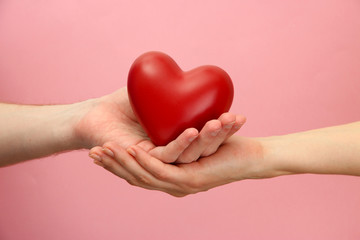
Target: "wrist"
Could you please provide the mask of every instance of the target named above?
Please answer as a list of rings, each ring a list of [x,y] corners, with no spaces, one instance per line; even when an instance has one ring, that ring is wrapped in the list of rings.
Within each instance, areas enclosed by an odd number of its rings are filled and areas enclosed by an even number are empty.
[[[98,99],[91,99],[71,104],[67,105],[67,109],[63,113],[64,119],[63,117],[64,128],[58,130],[62,133],[57,134],[63,134],[63,142],[68,142],[67,146],[66,146],[68,150],[85,149],[91,148],[91,144],[88,138],[90,129],[84,129],[83,127],[85,119],[88,114],[98,103]]]
[[[270,178],[279,176],[283,175],[292,174],[283,168],[282,162],[278,158],[276,139],[271,137],[263,138],[251,138],[238,136],[234,136],[229,139],[228,143],[232,149],[228,152],[232,153],[230,158],[236,159],[236,164],[233,169],[236,169],[234,176],[230,176],[230,178],[236,181],[246,179],[259,179]]]
[[[284,138],[284,136],[270,136],[272,137],[256,138],[262,146],[262,166],[264,173],[266,173],[267,177],[271,178],[272,177],[276,177],[286,175],[295,174],[295,173],[289,163],[289,159],[286,156],[286,151],[288,147]]]
[[[53,152],[58,152],[72,150],[76,150],[82,148],[80,139],[75,135],[74,127],[79,117],[79,113],[78,111],[79,107],[79,103],[73,103],[75,104],[59,105],[55,105],[51,106],[53,112],[51,116],[47,122],[46,128],[51,130],[49,138],[53,140],[53,145],[54,147]]]

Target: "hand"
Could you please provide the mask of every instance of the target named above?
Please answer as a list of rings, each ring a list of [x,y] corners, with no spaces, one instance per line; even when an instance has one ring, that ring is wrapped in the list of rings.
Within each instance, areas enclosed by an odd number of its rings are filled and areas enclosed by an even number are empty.
[[[100,155],[102,160],[102,166],[114,174],[124,179],[132,185],[148,189],[159,190],[170,194],[179,197],[207,190],[211,188],[244,179],[273,177],[275,174],[268,162],[264,161],[263,154],[264,150],[262,141],[255,139],[234,136],[229,139],[211,156],[200,158],[198,161],[186,164],[167,164],[149,154],[138,146],[133,146],[127,151],[115,143],[107,144],[106,148],[112,152],[111,156],[104,153]]]
[[[182,136],[191,129],[187,130],[175,140],[164,147],[157,147],[150,150],[149,154],[156,158],[157,158],[166,163],[189,163],[195,161],[200,157],[205,157],[215,153],[221,144],[241,128],[245,122],[245,117],[240,115],[236,115],[229,113],[224,113],[216,120],[211,120],[205,124],[205,125],[194,142],[188,141]]]
[[[85,148],[90,148],[94,147],[90,152],[90,156],[97,160],[102,148],[93,146],[101,146],[107,142],[115,142],[125,149],[133,145],[137,145],[154,156],[166,162],[190,162],[196,160],[201,156],[207,156],[215,152],[222,142],[237,131],[238,131],[245,121],[245,117],[229,113],[225,113],[216,120],[209,121],[204,127],[199,134],[196,129],[187,129],[175,140],[166,146],[155,147],[141,127],[132,110],[129,102],[126,88],[122,88],[117,92],[89,102],[91,106],[84,115],[78,122],[75,129]]]
[[[83,144],[83,148],[87,148],[89,149],[95,146],[103,145],[106,142],[112,141],[118,143],[121,147],[126,147],[143,143],[145,149],[149,139],[138,122],[131,108],[128,98],[127,89],[123,88],[113,93],[97,99],[93,99],[83,102],[84,113],[80,115],[79,119],[74,128],[77,136]]]
[[[217,120],[210,121],[204,128],[200,135],[196,129],[186,129],[176,140],[165,147],[155,148],[139,124],[130,106],[126,88],[122,88],[115,93],[99,98],[71,104],[59,105],[49,105],[37,106],[0,103],[0,144],[0,163],[0,167],[50,155],[58,152],[101,146],[107,142],[115,142],[124,148],[134,145],[140,146],[146,151],[150,151],[155,156],[168,161],[176,161],[180,156],[181,161],[194,161],[201,155],[211,154],[228,136],[236,132],[245,121],[244,117],[226,113]],[[183,153],[192,141],[197,148],[198,153],[194,154]],[[219,132],[216,137],[212,136],[215,132]]]

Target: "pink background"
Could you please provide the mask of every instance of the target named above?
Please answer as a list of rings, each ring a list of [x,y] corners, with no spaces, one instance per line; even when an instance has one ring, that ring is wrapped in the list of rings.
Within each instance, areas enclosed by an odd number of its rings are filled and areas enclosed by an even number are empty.
[[[229,73],[235,84],[235,97],[232,111],[245,114],[249,121],[240,133],[246,136],[265,136],[282,134],[360,120],[360,2],[356,0],[308,0],[286,1],[281,0],[239,1],[188,1],[50,0],[46,1],[14,0],[1,0],[0,8],[0,101],[37,104],[69,103],[103,95],[125,86],[128,70],[133,60],[142,53],[151,50],[160,50],[172,56],[185,71],[203,64],[217,64]],[[281,177],[267,180],[250,180],[234,183],[199,194],[179,199],[162,193],[133,187],[93,164],[86,151],[77,151],[0,169],[0,240],[31,239],[43,240],[84,239],[326,239],[360,239],[360,181],[359,177],[306,175]]]

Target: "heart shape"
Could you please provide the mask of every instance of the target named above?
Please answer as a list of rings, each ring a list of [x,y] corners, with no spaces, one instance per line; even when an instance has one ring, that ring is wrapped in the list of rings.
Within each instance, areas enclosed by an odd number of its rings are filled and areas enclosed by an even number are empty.
[[[130,103],[135,114],[141,125],[155,145],[165,145],[173,140],[187,128],[194,127],[200,131],[207,121],[218,118],[222,113],[226,112],[230,109],[233,98],[233,84],[228,74],[223,70],[215,66],[202,66],[189,71],[183,72],[172,58],[165,54],[160,52],[149,52],[142,55],[135,60],[130,69],[128,77],[128,92]]]

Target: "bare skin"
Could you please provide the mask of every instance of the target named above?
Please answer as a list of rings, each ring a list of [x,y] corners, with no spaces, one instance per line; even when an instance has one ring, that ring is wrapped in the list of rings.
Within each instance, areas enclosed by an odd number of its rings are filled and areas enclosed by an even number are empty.
[[[148,189],[159,190],[180,197],[210,189],[225,184],[246,179],[259,179],[275,177],[284,175],[309,173],[316,174],[335,174],[360,176],[360,122],[280,136],[261,138],[249,138],[238,136],[233,136],[226,140],[215,153],[210,156],[200,158],[198,161],[187,164],[167,164],[148,153],[136,145],[125,149],[112,142],[105,144],[106,148],[112,151],[112,157],[105,153],[100,155],[102,164],[107,170],[124,179],[133,185]]]
[[[196,160],[200,156],[209,155],[216,151],[220,144],[239,129],[246,120],[243,116],[225,112],[219,119],[209,121],[199,133],[196,129],[186,129],[177,139],[165,146],[156,147],[148,138],[135,117],[128,100],[127,89],[123,88],[113,93],[99,98],[72,104],[64,105],[41,106],[8,104],[0,103],[0,166],[5,166],[65,151],[101,146],[107,142],[114,142],[124,148],[134,145],[138,146],[157,157],[168,161],[189,162]],[[98,156],[95,151],[91,156],[99,165]],[[197,151],[191,150],[195,148]]]

